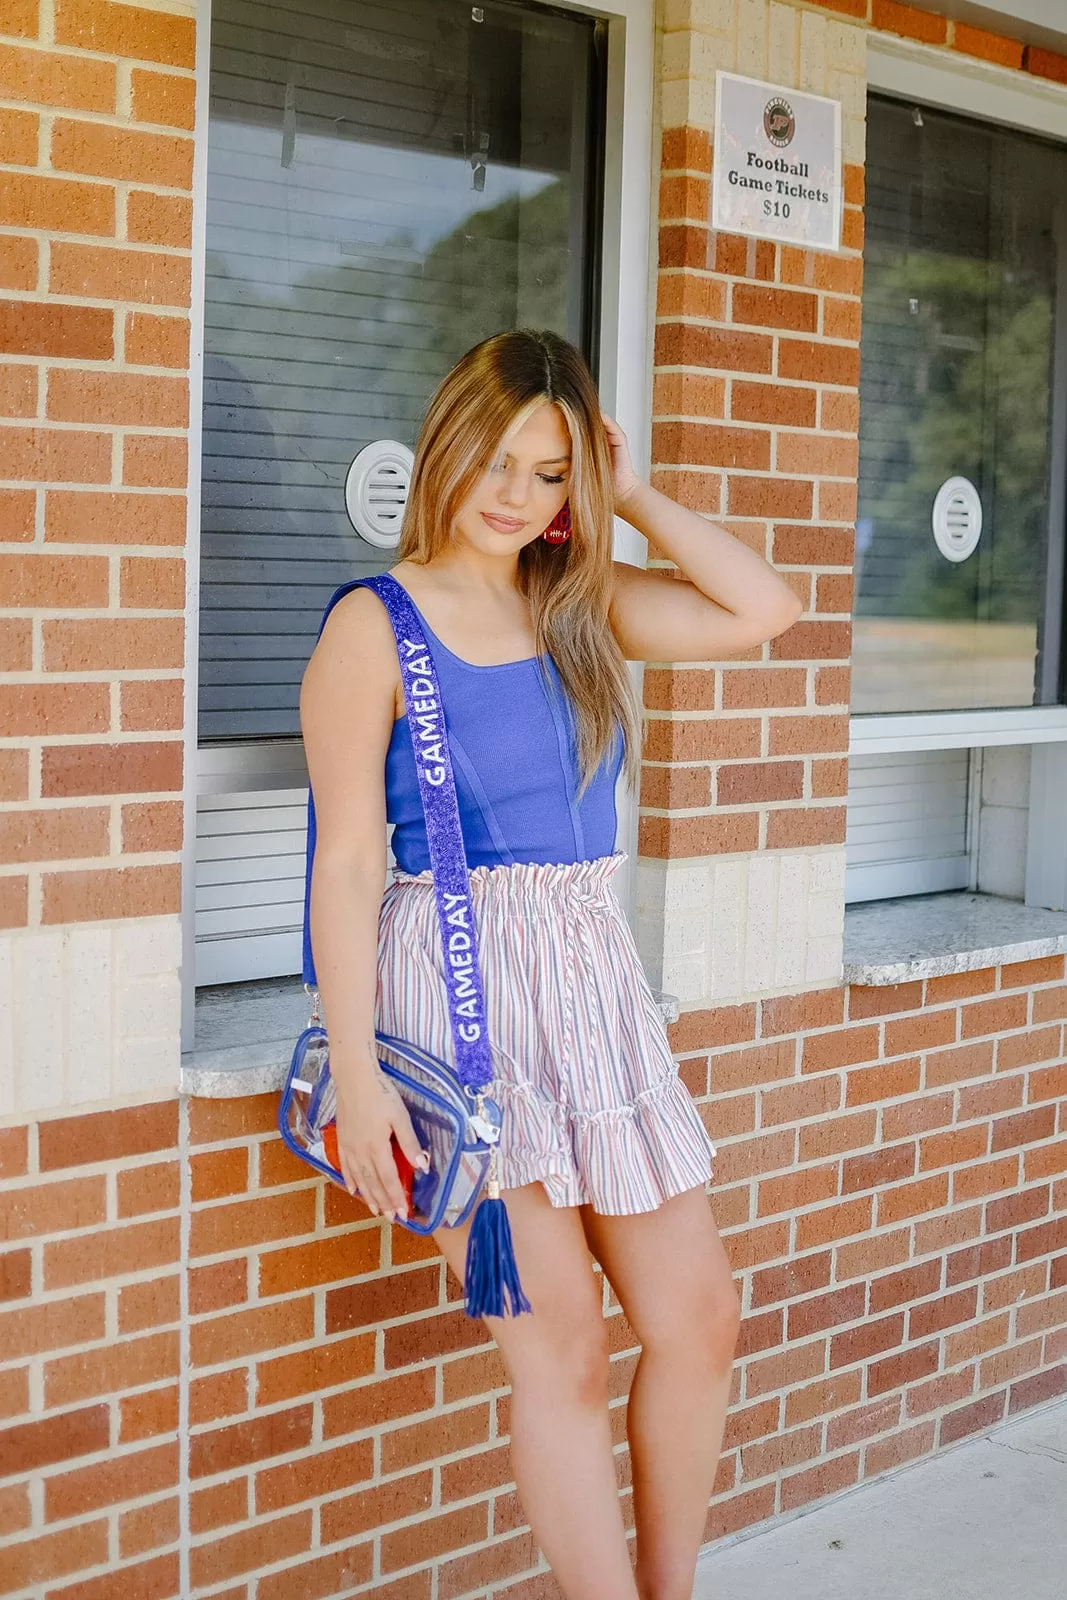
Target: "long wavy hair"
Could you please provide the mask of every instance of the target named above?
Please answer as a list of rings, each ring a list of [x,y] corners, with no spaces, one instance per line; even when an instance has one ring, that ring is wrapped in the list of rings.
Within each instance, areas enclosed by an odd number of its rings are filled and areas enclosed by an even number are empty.
[[[538,656],[553,661],[573,709],[579,768],[583,790],[621,736],[627,777],[636,782],[640,748],[640,714],[628,670],[608,620],[612,581],[613,469],[596,388],[582,354],[552,331],[515,330],[494,335],[469,351],[445,378],[431,401],[419,436],[398,557],[425,566],[447,546],[456,516],[490,466],[504,438],[545,401],[559,406],[571,436],[570,503],[573,532],[568,544],[553,547],[537,537],[519,555],[519,589],[529,600]]]

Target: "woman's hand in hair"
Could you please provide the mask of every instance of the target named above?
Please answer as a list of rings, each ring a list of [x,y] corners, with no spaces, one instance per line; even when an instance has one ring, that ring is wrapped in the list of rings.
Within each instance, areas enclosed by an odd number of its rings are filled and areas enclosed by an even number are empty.
[[[625,503],[641,483],[634,468],[626,436],[619,424],[605,413],[601,414],[613,462],[613,481],[615,508],[618,514],[625,516]]]

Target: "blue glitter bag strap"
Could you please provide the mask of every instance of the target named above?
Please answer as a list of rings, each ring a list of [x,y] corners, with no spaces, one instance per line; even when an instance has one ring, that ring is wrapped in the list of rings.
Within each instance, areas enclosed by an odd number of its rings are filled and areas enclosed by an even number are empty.
[[[477,929],[442,700],[435,664],[414,606],[404,588],[388,574],[347,584],[332,597],[322,622],[342,596],[359,585],[372,589],[385,606],[395,635],[425,823],[443,951],[443,961],[456,1075],[473,1097],[486,1094],[492,1084],[493,1070],[478,953]],[[465,1287],[468,1313],[473,1316],[514,1314],[531,1309],[519,1281],[506,1209],[499,1193],[494,1152],[485,1193],[471,1223],[466,1260]],[[310,883],[315,840],[314,804],[309,793],[303,960],[304,983],[315,986],[315,971],[310,939]]]

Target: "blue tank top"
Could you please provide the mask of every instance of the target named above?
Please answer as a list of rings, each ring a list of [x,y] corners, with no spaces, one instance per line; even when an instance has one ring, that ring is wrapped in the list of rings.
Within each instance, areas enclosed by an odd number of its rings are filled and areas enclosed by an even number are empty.
[[[567,864],[612,854],[616,836],[615,786],[622,760],[621,738],[578,800],[579,774],[571,708],[554,665],[548,662],[548,683],[536,657],[496,666],[476,666],[457,657],[435,635],[418,611],[435,664],[443,698],[468,867],[520,864]],[[404,716],[394,723],[385,766],[387,820],[393,824],[392,851],[401,870],[415,875],[431,868],[410,736]]]

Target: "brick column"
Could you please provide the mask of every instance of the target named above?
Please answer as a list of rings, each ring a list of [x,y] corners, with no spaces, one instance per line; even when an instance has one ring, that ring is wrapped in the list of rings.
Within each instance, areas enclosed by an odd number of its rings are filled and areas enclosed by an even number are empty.
[[[12,1021],[1,1035],[0,1106],[0,1116],[176,1089],[177,1057],[185,573],[194,23],[185,3],[147,9],[93,0],[12,0],[0,28],[0,353],[0,927],[0,987],[13,990],[0,1003]]]
[[[866,36],[849,23],[763,0],[667,0],[663,15],[662,155],[653,438],[654,480],[674,497],[725,526],[782,570],[805,602],[804,617],[783,636],[729,664],[652,665],[644,678],[649,725],[639,838],[638,909],[641,948],[653,977],[688,1009],[737,1000],[761,991],[834,983],[841,971],[852,548],[856,490]],[[821,253],[712,232],[709,224],[715,73],[722,68],[842,101],[847,205],[842,254]]]

